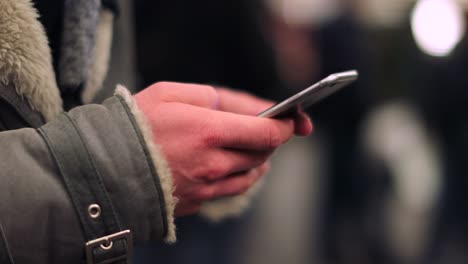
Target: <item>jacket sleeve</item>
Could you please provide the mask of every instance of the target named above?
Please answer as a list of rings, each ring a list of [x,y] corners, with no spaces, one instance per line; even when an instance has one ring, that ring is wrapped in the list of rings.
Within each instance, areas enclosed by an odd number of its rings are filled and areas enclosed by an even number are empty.
[[[0,259],[11,260],[15,263],[82,263],[86,256],[85,244],[91,239],[111,235],[125,230],[129,230],[134,242],[139,243],[161,240],[172,243],[175,239],[175,230],[172,217],[174,205],[170,172],[155,146],[151,142],[151,138],[143,119],[127,91],[120,89],[119,94],[107,100],[101,105],[89,105],[76,108],[36,130],[28,128],[0,133]],[[95,263],[103,262],[107,258],[120,257],[108,252],[97,254],[112,245],[111,240],[104,240],[103,247],[90,248]]]

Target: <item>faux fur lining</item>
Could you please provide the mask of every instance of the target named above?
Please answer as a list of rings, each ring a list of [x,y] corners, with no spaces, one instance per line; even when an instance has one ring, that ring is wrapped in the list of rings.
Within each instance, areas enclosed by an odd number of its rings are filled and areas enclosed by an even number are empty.
[[[108,70],[111,47],[112,44],[114,15],[110,10],[106,9],[101,9],[100,16],[97,31],[95,52],[94,53],[95,57],[92,63],[91,67],[89,67],[88,78],[82,97],[84,103],[91,103],[94,97],[101,87],[106,76]]]
[[[0,0],[0,82],[7,84],[11,82],[16,89],[18,94],[25,97],[34,109],[42,113],[46,120],[51,120],[62,111],[62,103],[57,86],[52,64],[51,54],[44,28],[38,20],[38,14],[29,0]]]
[[[125,101],[129,107],[137,122],[147,145],[155,166],[157,170],[164,196],[168,227],[167,234],[165,238],[165,242],[172,243],[176,241],[176,230],[174,220],[174,211],[176,203],[176,200],[173,195],[174,189],[171,172],[158,146],[152,141],[152,132],[148,124],[146,119],[137,106],[128,90],[119,84],[114,94],[120,95]]]
[[[209,202],[205,202],[200,209],[200,215],[214,222],[218,222],[225,219],[230,218],[239,217],[249,206],[253,198],[258,192],[263,184],[263,180],[261,180],[253,185],[245,194],[214,200]]]

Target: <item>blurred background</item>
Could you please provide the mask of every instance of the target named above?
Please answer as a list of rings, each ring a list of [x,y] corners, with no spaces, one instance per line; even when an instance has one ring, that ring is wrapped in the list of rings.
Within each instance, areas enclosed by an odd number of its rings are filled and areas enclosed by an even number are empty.
[[[241,218],[213,223],[197,216],[176,219],[179,243],[172,245],[147,245],[137,249],[135,263],[230,263],[234,264],[273,263],[365,264],[370,263],[468,263],[468,113],[468,39],[466,35],[468,0],[209,0],[201,1],[179,0],[127,1],[125,10],[134,10],[126,15],[133,16],[136,28],[136,60],[139,70],[139,88],[161,80],[210,84],[237,88],[271,99],[280,100],[337,71],[356,69],[361,73],[359,81],[308,110],[315,124],[315,134],[308,138],[295,138],[274,155],[272,168],[261,191],[255,198],[251,207]]]

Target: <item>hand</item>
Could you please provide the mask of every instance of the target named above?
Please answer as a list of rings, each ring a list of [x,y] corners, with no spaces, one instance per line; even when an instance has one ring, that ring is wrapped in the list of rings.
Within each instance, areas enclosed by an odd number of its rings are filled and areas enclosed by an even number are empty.
[[[289,140],[293,133],[295,124],[292,120],[275,120],[227,112],[223,111],[240,112],[227,105],[225,100],[229,97],[217,92],[214,88],[208,86],[172,83],[156,83],[135,96],[136,103],[149,121],[154,136],[153,141],[159,145],[171,170],[175,187],[174,195],[179,199],[174,215],[179,216],[197,212],[202,202],[221,197],[240,194],[244,192],[267,171],[268,167],[266,161],[275,149]],[[245,101],[234,94],[231,98],[234,105],[236,100],[241,104]]]

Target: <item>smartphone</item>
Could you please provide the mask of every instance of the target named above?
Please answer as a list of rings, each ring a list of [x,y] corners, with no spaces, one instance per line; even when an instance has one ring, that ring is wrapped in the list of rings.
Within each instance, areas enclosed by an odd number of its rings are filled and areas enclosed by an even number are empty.
[[[283,117],[296,113],[299,108],[303,110],[328,96],[353,82],[358,79],[358,73],[355,69],[350,71],[335,73],[330,75],[324,79],[307,88],[285,100],[258,114],[259,117],[276,118]]]

